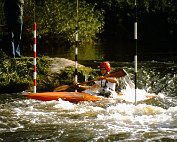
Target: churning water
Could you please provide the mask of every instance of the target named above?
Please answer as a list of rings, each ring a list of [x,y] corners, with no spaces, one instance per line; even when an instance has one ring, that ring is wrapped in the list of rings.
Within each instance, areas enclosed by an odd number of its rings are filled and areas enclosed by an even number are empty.
[[[72,142],[120,142],[149,142],[153,141],[158,142],[172,142],[177,141],[177,66],[175,63],[144,62],[139,64],[138,70],[137,97],[143,94],[158,94],[156,98],[144,101],[138,101],[135,106],[133,101],[128,102],[117,99],[106,99],[96,102],[86,102],[75,104],[60,100],[56,101],[43,102],[41,101],[27,99],[19,94],[1,94],[0,99],[0,141],[9,142],[29,142],[33,141],[38,142]],[[132,82],[133,82],[133,67],[132,63],[119,63],[113,62],[112,65],[122,67],[128,72]],[[130,86],[122,87],[122,92],[126,94],[130,97],[134,98],[134,94],[130,85],[132,84],[125,79],[121,79],[124,81],[120,82],[120,86],[125,80]]]

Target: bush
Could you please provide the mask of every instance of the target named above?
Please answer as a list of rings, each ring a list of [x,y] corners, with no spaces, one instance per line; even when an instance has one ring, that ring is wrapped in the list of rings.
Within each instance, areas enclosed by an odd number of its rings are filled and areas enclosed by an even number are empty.
[[[78,20],[79,36],[80,45],[87,42],[92,42],[97,39],[96,34],[100,32],[103,26],[103,18],[101,12],[95,11],[93,5],[85,3],[84,1],[79,1],[78,14],[78,18],[77,20],[76,5],[76,0],[67,0],[63,1],[59,0],[48,0],[44,1],[42,5],[35,5],[32,0],[26,0],[24,10],[24,26],[23,39],[23,43],[27,48],[24,50],[29,50],[29,44],[32,51],[33,44],[32,46],[33,32],[32,26],[35,20],[37,24],[37,46],[38,44],[41,51],[52,51],[56,48],[65,47],[70,47],[75,45],[75,39],[76,25]]]
[[[18,92],[26,90],[31,90],[33,86],[33,58],[10,59],[6,58],[7,59],[2,59],[4,60],[0,62],[1,69],[0,67],[0,92]],[[41,58],[38,58],[37,61],[37,74],[40,74],[38,75],[37,76],[37,80],[39,81],[43,78],[48,74],[49,64],[48,59],[45,57]],[[41,86],[43,85],[42,83]],[[40,85],[39,86],[40,88]]]

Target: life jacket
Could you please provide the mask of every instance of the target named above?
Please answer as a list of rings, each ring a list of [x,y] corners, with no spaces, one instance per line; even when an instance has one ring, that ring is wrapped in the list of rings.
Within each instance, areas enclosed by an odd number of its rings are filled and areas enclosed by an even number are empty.
[[[115,92],[116,83],[112,83],[107,81],[108,80],[99,80],[101,81],[96,81],[94,82],[102,87],[98,90],[98,95],[100,95],[106,97],[113,97],[113,96],[118,94]]]

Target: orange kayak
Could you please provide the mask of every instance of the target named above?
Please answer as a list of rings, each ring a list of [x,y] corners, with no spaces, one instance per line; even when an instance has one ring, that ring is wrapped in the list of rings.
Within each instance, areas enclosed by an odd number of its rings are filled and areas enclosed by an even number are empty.
[[[37,100],[46,101],[58,100],[60,99],[74,103],[82,102],[85,101],[89,101],[94,102],[98,101],[102,99],[102,97],[92,95],[88,93],[80,92],[50,92],[36,93],[32,93],[24,92],[26,93],[22,93],[22,95],[27,97],[28,98]],[[132,95],[130,96],[124,95],[120,93],[117,98],[121,100],[124,100],[128,102],[134,102],[134,96]],[[157,97],[155,96],[157,95],[149,94],[151,95],[147,94],[145,95],[141,95],[141,97],[136,99],[138,100],[136,101],[143,101]]]
[[[41,93],[24,93],[23,95],[27,97],[28,98],[37,100],[46,101],[58,100],[60,99],[71,102],[76,103],[84,101],[90,101],[94,102],[100,100],[101,98],[97,96],[92,95],[87,93],[81,92],[45,92]]]

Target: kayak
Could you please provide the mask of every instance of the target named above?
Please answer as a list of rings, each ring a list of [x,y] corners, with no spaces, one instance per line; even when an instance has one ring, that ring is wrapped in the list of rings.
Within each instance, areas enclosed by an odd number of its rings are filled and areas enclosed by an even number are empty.
[[[98,101],[102,98],[101,97],[92,95],[87,93],[81,92],[51,92],[35,93],[26,93],[28,92],[22,94],[22,95],[27,97],[28,98],[37,100],[46,101],[58,100],[60,99],[74,103],[75,103],[86,101],[91,101],[93,102]]]
[[[50,92],[36,93],[32,93],[24,92],[26,93],[22,93],[22,95],[28,97],[26,98],[32,99],[44,101],[48,101],[57,100],[61,99],[67,101],[74,103],[82,102],[84,101],[88,101],[95,102],[100,100],[104,98],[105,97],[92,95],[91,94],[83,92]],[[118,94],[117,99],[119,99],[123,100],[127,102],[134,102],[134,96],[131,95],[131,96],[128,95]],[[154,95],[146,95],[142,98],[136,101],[144,101],[149,99],[157,97]]]

